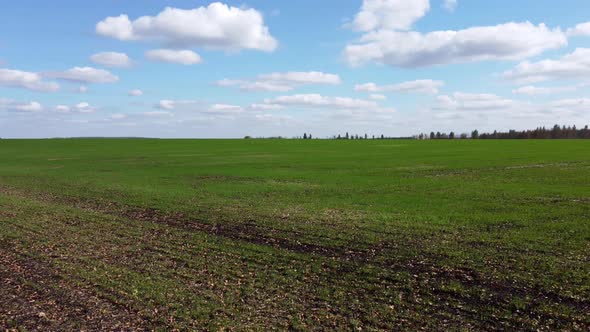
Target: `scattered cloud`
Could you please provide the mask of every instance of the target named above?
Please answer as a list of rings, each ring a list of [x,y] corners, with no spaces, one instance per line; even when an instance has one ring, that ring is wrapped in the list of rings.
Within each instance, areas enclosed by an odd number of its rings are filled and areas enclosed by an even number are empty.
[[[0,111],[5,111],[28,112],[38,112],[43,111],[43,107],[40,103],[35,101],[28,102],[22,103],[24,102],[19,102],[9,99],[4,99],[0,98]]]
[[[149,112],[144,112],[143,115],[153,117],[169,116],[173,116],[173,113],[168,111],[147,111]]]
[[[82,85],[78,87],[75,91],[79,93],[83,94],[88,92],[88,87],[83,85]]]
[[[266,99],[264,103],[272,105],[278,105],[286,107],[320,108],[335,109],[374,109],[380,106],[374,101],[344,97],[333,97],[323,96],[319,94],[295,94],[297,95],[281,96],[271,99]]]
[[[369,92],[374,93],[396,92],[403,93],[416,93],[437,94],[442,86],[444,86],[444,82],[440,81],[432,80],[429,79],[425,80],[419,80],[404,82],[399,84],[391,85],[380,86],[374,83],[368,83],[357,85],[355,85],[355,91]]]
[[[364,0],[361,9],[352,22],[352,26],[355,30],[362,31],[366,31],[382,29],[409,30],[415,22],[424,16],[429,11],[430,7],[429,0]]]
[[[248,80],[242,80],[224,79],[216,82],[217,86],[228,87],[237,87],[243,91],[258,91],[281,92],[286,92],[291,91],[298,87],[306,85],[336,85],[341,84],[341,80],[338,75],[315,71],[303,72],[292,72],[278,72],[261,75],[254,79]]]
[[[268,104],[263,103],[261,104],[251,104],[249,108],[252,110],[259,110],[263,111],[276,110],[284,109],[284,106],[281,105],[268,103]]]
[[[118,114],[112,114],[109,118],[113,120],[119,120],[124,119],[128,117],[126,114],[116,113]]]
[[[452,95],[442,95],[437,97],[435,106],[432,109],[448,110],[467,111],[496,110],[509,108],[513,106],[515,102],[512,100],[503,98],[494,94],[480,94],[457,92]]]
[[[387,100],[387,96],[380,94],[370,94],[369,97],[369,99],[379,101]]]
[[[97,109],[86,102],[82,102],[73,106],[73,110],[80,113],[94,113]]]
[[[573,79],[585,79],[590,77],[590,48],[578,48],[573,53],[567,54],[556,60],[543,60],[536,62],[525,61],[518,64],[514,69],[507,71],[502,74],[502,78],[521,84],[554,80]]]
[[[255,9],[243,7],[239,8],[217,2],[205,6],[192,9],[183,9],[168,7],[155,16],[143,16],[131,21],[127,15],[122,15],[115,17],[108,17],[96,25],[97,34],[104,36],[126,41],[137,40],[155,40],[174,47],[203,47],[233,51],[244,49],[249,49],[265,51],[274,51],[279,44],[270,33],[264,22],[263,15]]]
[[[90,57],[91,61],[97,64],[109,67],[117,67],[122,68],[131,66],[132,62],[130,58],[125,53],[111,52],[102,52],[93,55]]]
[[[113,74],[108,71],[102,69],[98,69],[91,67],[75,67],[68,70],[59,72],[52,72],[45,74],[45,76],[80,83],[113,83],[118,81],[119,77]]]
[[[376,30],[366,33],[357,42],[347,45],[344,52],[345,59],[351,66],[357,66],[372,62],[380,64],[410,68],[456,63],[491,60],[517,60],[538,55],[548,50],[557,49],[567,45],[567,38],[560,28],[551,29],[543,24],[535,25],[529,22],[519,23],[514,22],[492,26],[474,27],[457,31],[437,31],[426,33],[411,31]]]
[[[444,8],[445,9],[450,12],[454,12],[458,4],[458,0],[444,0],[443,6]]]
[[[177,108],[178,106],[189,105],[197,104],[197,102],[196,101],[188,100],[161,100],[156,106],[156,108],[163,110],[173,110]]]
[[[209,109],[209,111],[213,113],[217,113],[221,114],[222,113],[227,114],[242,113],[244,110],[241,106],[225,104],[213,104]]]
[[[582,86],[576,86],[554,87],[540,87],[534,86],[528,85],[530,86],[525,86],[512,90],[512,93],[516,94],[533,96],[536,95],[556,94],[559,93],[572,92],[577,90]]]
[[[128,93],[129,96],[135,96],[133,97],[141,96],[143,95],[143,91],[139,89],[132,89],[134,90],[130,90]]]
[[[58,83],[44,81],[41,75],[37,73],[8,69],[4,69],[0,68],[0,86],[14,87],[27,89],[29,90],[41,92],[53,92],[58,91],[60,87]]]
[[[576,27],[568,29],[567,31],[567,35],[570,36],[590,36],[590,22],[585,22],[587,23],[583,23],[576,25]]]
[[[65,105],[58,105],[55,107],[55,111],[61,113],[68,113],[72,110],[71,109],[69,106]]]
[[[169,63],[173,63],[185,65],[192,65],[197,64],[202,62],[200,55],[190,50],[182,50],[160,49],[147,51],[145,55],[149,60]]]

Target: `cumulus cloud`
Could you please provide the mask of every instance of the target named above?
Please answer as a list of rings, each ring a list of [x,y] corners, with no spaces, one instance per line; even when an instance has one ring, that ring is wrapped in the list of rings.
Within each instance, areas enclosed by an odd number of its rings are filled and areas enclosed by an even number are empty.
[[[134,90],[130,90],[128,93],[129,96],[133,96],[138,97],[136,96],[141,96],[143,95],[143,91],[139,89],[132,89]]]
[[[118,67],[122,68],[131,66],[131,59],[125,53],[111,52],[102,52],[92,55],[90,58],[92,62],[105,66],[110,67]]]
[[[369,92],[374,93],[394,92],[405,93],[418,93],[435,94],[439,92],[439,88],[443,87],[445,82],[433,80],[428,79],[426,80],[419,80],[404,82],[399,84],[391,85],[380,86],[374,83],[368,83],[357,85],[355,85],[355,91]]]
[[[94,113],[97,109],[86,102],[82,102],[73,106],[73,110],[79,113]]]
[[[502,77],[520,84],[553,80],[572,79],[584,79],[590,77],[590,48],[578,48],[573,53],[567,54],[556,60],[551,60],[547,59],[536,62],[525,61],[520,63],[513,69],[503,73]]]
[[[251,49],[265,51],[272,51],[276,49],[278,43],[270,33],[260,12],[251,8],[240,8],[226,5],[215,1],[206,7],[200,7],[193,9],[183,9],[168,7],[155,16],[143,16],[131,21],[127,15],[122,15],[115,17],[108,17],[96,24],[96,32],[100,35],[126,41],[133,40],[155,40],[174,47],[206,47],[216,49],[232,50]]]
[[[347,45],[344,52],[344,57],[350,65],[357,66],[372,62],[394,66],[413,68],[444,64],[491,60],[516,60],[538,55],[545,51],[560,48],[567,45],[567,37],[559,28],[551,29],[543,24],[535,25],[529,22],[519,23],[512,22],[495,26],[474,27],[457,31],[435,31],[424,34],[419,32],[411,31],[376,30],[366,33],[357,42]]]
[[[568,29],[567,31],[567,35],[570,36],[590,36],[590,22],[585,22],[587,23],[583,23],[576,25],[576,27]]]
[[[317,85],[321,84],[328,85],[336,85],[341,84],[341,80],[338,75],[315,71],[303,72],[298,72],[293,71],[289,72],[278,72],[261,75],[254,79],[244,80],[224,79],[216,82],[217,86],[228,87],[237,87],[243,91],[259,91],[282,92],[291,91],[298,87],[306,85]]]
[[[374,101],[344,97],[333,97],[323,96],[319,94],[297,94],[295,95],[281,96],[271,99],[266,99],[264,103],[272,105],[278,105],[286,107],[290,106],[292,107],[315,108],[340,109],[374,109],[380,106]]]
[[[102,69],[98,69],[91,67],[75,67],[68,70],[59,72],[51,72],[46,74],[47,77],[56,78],[74,82],[83,83],[113,83],[118,81],[119,77],[113,74],[108,71]]]
[[[35,91],[44,92],[53,92],[58,91],[60,87],[57,83],[53,82],[49,82],[43,81],[42,76],[37,73],[8,69],[4,69],[0,68],[0,86],[15,87],[22,88]]]
[[[74,91],[79,93],[83,93],[81,94],[86,93],[88,92],[88,87],[83,85],[81,86],[80,86]]]
[[[355,30],[362,31],[366,31],[382,29],[409,30],[414,23],[425,15],[429,11],[430,7],[429,0],[364,0],[361,9],[352,22],[352,26]]]
[[[43,107],[40,103],[35,101],[27,102],[18,102],[11,99],[0,99],[0,110],[5,111],[29,112],[38,112],[43,111]]]
[[[197,64],[202,62],[200,55],[190,50],[182,50],[160,49],[147,51],[145,55],[149,60],[163,62],[180,64],[185,65],[190,65]]]
[[[251,104],[249,108],[252,110],[259,110],[263,111],[276,110],[284,109],[284,106],[281,105],[268,103],[268,104],[263,103],[261,104]]]
[[[450,12],[454,12],[458,4],[458,0],[444,0],[443,6],[446,10]]]

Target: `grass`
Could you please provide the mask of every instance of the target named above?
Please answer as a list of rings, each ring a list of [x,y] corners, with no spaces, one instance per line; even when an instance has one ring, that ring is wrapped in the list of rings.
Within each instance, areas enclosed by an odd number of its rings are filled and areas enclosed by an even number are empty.
[[[11,256],[11,266],[28,266],[43,272],[32,277],[16,268],[0,268],[0,276],[16,285],[39,283],[44,287],[65,287],[103,305],[95,324],[75,315],[61,320],[51,315],[52,301],[41,309],[48,317],[41,320],[15,301],[0,306],[0,324],[29,328],[44,324],[49,327],[80,326],[101,328],[101,314],[116,317],[112,321],[152,329],[294,329],[385,330],[400,329],[505,330],[586,330],[590,325],[590,152],[590,141],[574,140],[433,141],[215,140],[134,140],[73,139],[69,140],[0,140],[0,252]],[[63,298],[65,294],[50,292],[44,298]],[[14,289],[13,296],[26,298],[28,293]]]

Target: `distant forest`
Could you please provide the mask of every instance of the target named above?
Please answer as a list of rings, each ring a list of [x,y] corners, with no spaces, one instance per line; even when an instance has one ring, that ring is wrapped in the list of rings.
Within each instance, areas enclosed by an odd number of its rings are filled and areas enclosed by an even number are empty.
[[[448,134],[439,132],[427,134],[420,134],[413,137],[417,139],[465,139],[469,138],[474,139],[590,139],[590,130],[587,125],[581,129],[577,129],[576,126],[562,126],[556,125],[549,129],[543,127],[539,127],[533,130],[525,130],[521,131],[513,130],[506,132],[481,133],[477,130],[472,131],[471,134],[462,133],[458,137],[453,131]]]

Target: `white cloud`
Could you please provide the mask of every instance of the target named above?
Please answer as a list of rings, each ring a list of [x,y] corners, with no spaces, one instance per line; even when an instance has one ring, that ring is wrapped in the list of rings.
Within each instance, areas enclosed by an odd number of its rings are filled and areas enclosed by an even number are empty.
[[[209,109],[210,112],[217,113],[222,113],[226,114],[239,113],[243,112],[244,110],[241,106],[225,104],[213,104]]]
[[[144,112],[143,115],[153,117],[169,116],[173,116],[173,113],[172,113],[168,111],[147,111],[149,112]]]
[[[102,52],[92,55],[90,58],[92,62],[109,67],[129,67],[132,63],[130,58],[125,53],[111,52]]]
[[[454,12],[458,4],[458,0],[444,0],[444,2],[443,6],[446,10],[450,12]]]
[[[554,101],[550,103],[550,108],[555,111],[562,112],[585,113],[587,114],[590,110],[590,98],[577,98],[575,99],[563,99]]]
[[[474,27],[457,31],[435,31],[424,34],[414,31],[406,32],[387,30],[372,31],[363,35],[358,42],[347,45],[343,56],[352,67],[372,62],[394,66],[407,67],[422,67],[443,64],[491,60],[516,60],[538,55],[545,51],[560,48],[568,44],[566,36],[559,28],[550,29],[543,24],[535,25],[529,22],[522,23],[508,23],[495,26]]]
[[[576,25],[576,27],[568,29],[567,31],[567,35],[570,36],[590,36],[590,22],[585,22],[587,23],[583,23]]]
[[[196,101],[188,100],[161,100],[156,106],[156,108],[163,110],[173,110],[177,108],[179,106],[188,105],[192,105],[197,103]]]
[[[4,99],[0,98],[0,110],[7,111],[30,112],[38,112],[43,111],[43,106],[39,103],[35,101],[23,103],[24,102],[19,102],[9,99]]]
[[[143,91],[139,89],[132,89],[134,90],[130,90],[128,93],[129,96],[133,96],[138,97],[136,96],[141,96],[143,95]]]
[[[525,86],[512,90],[512,93],[517,94],[534,96],[535,95],[554,94],[558,93],[571,92],[578,90],[579,86],[552,87],[540,87],[534,86],[528,85],[530,86]]]
[[[502,75],[505,79],[513,81],[517,83],[527,83],[566,79],[584,79],[590,77],[590,48],[578,48],[573,53],[567,54],[556,60],[544,60],[536,62],[532,62],[526,61],[519,64],[512,70],[504,72]]]
[[[110,117],[110,119],[117,120],[123,119],[127,118],[127,115],[126,114],[122,114],[118,113],[116,114],[112,114]]]
[[[82,93],[87,93],[88,91],[88,87],[83,85],[77,88],[76,92],[80,93],[84,94]]]
[[[187,65],[191,65],[201,63],[202,61],[201,57],[196,53],[190,50],[182,50],[160,49],[147,51],[145,55],[149,60]]]
[[[369,99],[379,101],[387,100],[387,96],[380,94],[370,94],[369,97]]]
[[[75,82],[84,83],[112,83],[116,82],[120,79],[115,75],[106,70],[93,68],[94,67],[75,67],[68,70],[59,72],[51,72],[46,74],[46,76]]]
[[[278,105],[288,107],[288,106],[310,108],[346,109],[373,109],[378,108],[378,104],[376,102],[367,100],[344,97],[333,97],[323,96],[319,94],[296,94],[298,95],[281,96],[271,99],[266,99],[265,103],[273,105]]]
[[[391,85],[379,86],[374,83],[368,83],[357,85],[355,85],[355,91],[359,91],[377,93],[391,92],[410,93],[418,93],[435,94],[439,92],[439,88],[443,87],[445,82],[433,80],[427,79],[429,80],[419,80],[404,82],[399,84]]]
[[[97,109],[86,102],[82,102],[80,103],[79,103],[74,106],[73,107],[74,110],[80,113],[94,113]]]
[[[512,100],[503,98],[493,94],[480,94],[457,92],[450,96],[446,95],[438,96],[436,104],[433,108],[435,109],[465,111],[478,111],[493,110],[506,109],[511,107],[516,103]]]
[[[169,100],[161,100],[158,105],[158,108],[166,110],[173,110],[175,107],[175,101]]]
[[[237,87],[243,91],[259,91],[282,92],[291,91],[298,87],[306,85],[317,85],[321,84],[330,85],[336,85],[341,84],[341,80],[339,76],[335,74],[325,73],[316,71],[302,72],[277,72],[268,74],[260,75],[256,78],[251,80],[244,80],[224,79],[216,82],[217,86],[228,87]]]
[[[60,113],[68,113],[72,110],[71,109],[69,106],[65,105],[57,105],[54,110]]]
[[[277,110],[284,109],[284,106],[276,104],[266,104],[262,103],[264,104],[251,104],[249,108],[253,110],[260,110],[264,111],[273,110]]]
[[[356,16],[351,26],[356,30],[367,31],[381,29],[385,29],[406,30],[410,29],[413,24],[427,13],[430,8],[429,0],[364,0],[360,11]]]
[[[41,104],[37,102],[33,101],[28,103],[15,105],[14,108],[17,110],[27,112],[38,112],[43,110],[43,108]]]
[[[265,25],[262,14],[253,8],[239,8],[226,5],[215,1],[206,7],[200,7],[193,9],[181,9],[168,7],[155,16],[144,16],[132,21],[125,15],[107,18],[96,25],[96,32],[101,35],[122,40],[155,40],[167,45],[178,47],[204,47],[229,50],[252,49],[266,51],[274,51],[278,44]]]
[[[52,92],[56,91],[60,88],[58,84],[54,82],[49,82],[43,81],[41,75],[36,73],[17,70],[5,69],[0,68],[0,86],[16,87],[20,88],[24,88],[30,90],[44,92]]]

